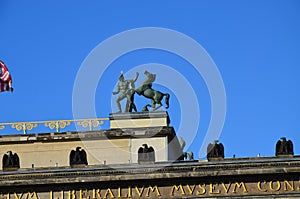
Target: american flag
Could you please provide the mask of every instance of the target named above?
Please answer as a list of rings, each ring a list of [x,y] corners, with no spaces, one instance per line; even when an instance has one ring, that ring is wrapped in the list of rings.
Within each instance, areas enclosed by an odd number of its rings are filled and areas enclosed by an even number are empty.
[[[9,91],[13,91],[12,84],[12,78],[7,68],[3,62],[1,60],[0,63],[0,92]]]

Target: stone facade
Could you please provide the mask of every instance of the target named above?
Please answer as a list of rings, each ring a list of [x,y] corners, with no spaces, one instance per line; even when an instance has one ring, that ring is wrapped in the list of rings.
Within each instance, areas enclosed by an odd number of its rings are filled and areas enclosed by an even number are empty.
[[[155,113],[115,114],[110,117],[111,129],[95,131],[35,134],[19,135],[8,135],[0,137],[0,154],[6,154],[5,159],[8,166],[10,156],[17,157],[20,165],[14,168],[13,164],[8,169],[1,163],[3,168],[0,172],[0,199],[94,199],[117,198],[300,198],[300,156],[290,155],[270,157],[244,158],[224,158],[224,149],[222,144],[221,150],[214,152],[213,147],[209,147],[208,152],[213,151],[212,155],[208,156],[208,160],[183,160],[182,144],[178,139],[173,128],[169,126],[169,118],[166,112]],[[134,120],[135,127],[127,120]],[[85,154],[80,156],[78,161],[78,154]],[[148,148],[151,153],[147,153]]]
[[[267,158],[225,159],[222,161],[211,162],[205,161],[192,161],[170,162],[159,163],[144,165],[133,164],[105,166],[90,166],[82,168],[75,168],[65,167],[41,169],[21,169],[17,171],[4,172],[0,172],[0,199],[33,198],[48,199],[61,198],[87,198],[91,199],[110,198],[262,198],[296,198],[300,197],[300,157],[291,158],[279,158],[271,157]]]
[[[4,155],[9,151],[17,153],[20,159],[20,168],[59,167],[64,167],[69,166],[69,157],[71,150],[75,150],[79,146],[87,152],[87,158],[89,165],[120,164],[137,163],[138,150],[143,144],[147,144],[155,149],[156,161],[160,162],[165,161],[175,160],[183,153],[180,149],[178,140],[172,127],[150,127],[148,128],[122,129],[114,129],[97,131],[77,132],[55,133],[16,135],[1,136],[0,141],[0,154]],[[1,168],[3,166],[1,161]]]

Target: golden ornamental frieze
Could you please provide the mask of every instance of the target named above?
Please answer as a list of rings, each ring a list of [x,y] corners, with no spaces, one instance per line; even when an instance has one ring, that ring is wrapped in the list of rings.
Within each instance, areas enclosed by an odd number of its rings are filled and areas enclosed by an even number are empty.
[[[34,129],[37,131],[43,127],[41,126],[47,127],[51,130],[55,130],[55,132],[59,132],[63,129],[67,128],[68,126],[70,129],[72,124],[73,130],[76,130],[77,125],[84,128],[85,129],[90,131],[94,130],[104,123],[104,121],[108,121],[110,119],[108,118],[90,118],[92,119],[87,119],[67,120],[55,120],[45,121],[25,122],[18,122],[0,123],[0,130],[6,130],[7,127],[11,127],[9,128],[14,129],[17,131],[23,131],[24,134],[26,134]],[[39,131],[44,132],[44,130]]]

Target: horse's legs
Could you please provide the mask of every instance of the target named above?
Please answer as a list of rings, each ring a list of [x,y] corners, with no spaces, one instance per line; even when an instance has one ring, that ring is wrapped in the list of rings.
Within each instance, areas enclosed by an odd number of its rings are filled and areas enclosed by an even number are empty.
[[[127,111],[132,112],[133,112],[133,109],[136,113],[137,111],[137,110],[136,106],[133,102],[132,100],[129,104],[129,110]]]
[[[151,107],[154,109],[156,105],[156,104],[155,100],[151,99],[151,105],[152,103]]]
[[[156,108],[155,106],[151,108],[155,108],[153,109],[156,110],[162,106],[161,99],[162,101],[163,95],[161,92],[157,91],[155,92],[154,93],[153,100],[155,104],[159,104],[158,105]]]
[[[134,102],[134,97],[135,93],[133,89],[133,93],[131,94],[130,101],[131,101],[130,108],[131,109],[130,112],[132,112],[132,108],[136,113],[137,111],[137,110],[136,106]]]
[[[162,105],[161,103],[158,103],[158,106],[153,109],[152,111],[154,111],[160,108]]]
[[[166,96],[165,97],[166,108],[168,109],[169,107],[169,101],[170,95],[167,93],[166,93],[162,95]]]
[[[168,109],[169,107],[169,101],[170,95],[167,93],[156,92],[155,97],[154,95],[154,100],[155,100],[158,105],[159,103],[159,107],[163,106],[162,105],[161,100],[162,102],[163,98],[164,96],[165,98],[166,107],[164,108]]]
[[[160,108],[161,106],[162,108],[162,103],[161,102],[163,95],[159,92],[155,92],[155,94],[153,98],[154,104],[154,108],[152,105],[153,110],[151,111],[154,111]],[[155,108],[155,104],[158,104],[157,108],[156,106]]]

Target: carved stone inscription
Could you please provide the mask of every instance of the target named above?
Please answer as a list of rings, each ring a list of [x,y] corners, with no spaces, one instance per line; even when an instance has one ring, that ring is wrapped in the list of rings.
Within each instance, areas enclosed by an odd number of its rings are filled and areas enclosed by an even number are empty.
[[[257,182],[231,182],[225,183],[221,182],[217,183],[199,184],[188,184],[184,183],[165,186],[150,185],[146,186],[136,186],[134,185],[126,187],[103,188],[95,186],[94,188],[86,188],[52,191],[54,190],[49,190],[42,192],[37,192],[33,191],[27,192],[23,192],[7,191],[0,193],[0,199],[95,199],[118,198],[168,198],[189,197],[193,198],[197,197],[202,198],[221,196],[249,196],[253,195],[290,194],[300,194],[300,180],[265,181],[265,179]]]

